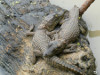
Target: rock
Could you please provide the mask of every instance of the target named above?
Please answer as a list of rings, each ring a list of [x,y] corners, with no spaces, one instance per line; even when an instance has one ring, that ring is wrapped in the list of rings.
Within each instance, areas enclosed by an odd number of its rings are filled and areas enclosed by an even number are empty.
[[[52,67],[46,64],[46,63],[43,59],[39,59],[35,65],[34,66],[31,62],[34,60],[31,58],[34,58],[33,51],[31,44],[32,37],[26,37],[24,33],[28,30],[31,25],[35,25],[35,29],[36,31],[37,27],[41,22],[45,16],[49,14],[54,12],[56,13],[60,11],[65,11],[65,10],[57,6],[53,5],[52,6],[48,0],[0,0],[0,66],[4,69],[11,75],[51,75],[52,72],[52,75],[74,75],[76,74],[70,71],[66,71],[66,72]],[[80,49],[80,51],[76,53],[65,55],[61,55],[60,58],[65,59],[66,59],[66,63],[70,58],[73,58],[73,63],[71,64],[79,63],[79,65],[78,66],[84,69],[86,69],[87,75],[92,75],[93,71],[95,71],[95,59],[89,47],[90,46],[86,46],[87,50],[85,51]],[[75,57],[75,58],[72,57],[73,54]],[[76,63],[75,60],[78,60]],[[75,56],[80,56],[78,57]],[[90,64],[91,63],[93,64]]]

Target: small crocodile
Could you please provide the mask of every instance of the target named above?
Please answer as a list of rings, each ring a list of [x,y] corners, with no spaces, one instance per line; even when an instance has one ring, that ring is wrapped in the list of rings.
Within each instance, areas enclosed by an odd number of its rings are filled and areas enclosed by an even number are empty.
[[[68,69],[72,71],[76,72],[80,74],[83,74],[83,70],[82,70],[76,66],[75,65],[71,65],[71,64],[65,62],[56,56],[55,56],[48,58],[43,57],[43,53],[47,50],[48,44],[49,43],[51,39],[50,38],[47,34],[46,32],[48,31],[48,26],[52,27],[53,23],[54,25],[58,25],[56,24],[63,18],[64,12],[62,15],[61,13],[59,17],[59,13],[58,16],[55,17],[56,14],[52,14],[46,17],[45,20],[49,17],[50,18],[50,16],[54,16],[50,19],[47,21],[49,22],[45,21],[43,21],[34,34],[33,40],[32,43],[34,50],[34,55],[37,56],[42,56],[47,63],[54,67],[55,67],[66,70]],[[36,57],[35,56],[33,64],[34,63],[36,62]],[[52,23],[51,21],[48,21],[51,20],[52,18]],[[52,30],[54,29],[49,29]],[[46,23],[44,22],[48,22]]]
[[[69,13],[69,18],[62,24],[60,29],[58,33],[59,34],[55,34],[57,35],[57,39],[56,37],[55,40],[51,41],[48,46],[47,50],[44,52],[44,56],[47,57],[54,56],[52,55],[58,54],[62,52],[66,46],[67,45],[72,42],[76,40],[78,37],[80,33],[79,26],[78,27],[78,22],[79,18],[78,20],[79,16],[79,8],[77,6],[73,6],[75,7],[71,9]],[[60,42],[61,41],[63,42]]]
[[[53,32],[55,31],[52,31],[61,19],[63,18],[64,14],[66,11],[64,12],[59,12],[58,14],[54,13],[51,14],[45,17],[41,24],[39,25],[37,30],[35,32],[31,32],[31,31],[34,27],[33,26],[29,28],[31,29],[25,34],[28,35],[35,35],[33,36],[32,45],[34,50],[34,54],[36,54],[36,56],[42,56],[42,53],[44,53],[48,46],[48,44],[51,40],[51,39],[48,35],[52,33]],[[33,63],[37,62],[36,61],[35,57],[34,59],[34,62]],[[50,31],[52,32],[49,32]]]

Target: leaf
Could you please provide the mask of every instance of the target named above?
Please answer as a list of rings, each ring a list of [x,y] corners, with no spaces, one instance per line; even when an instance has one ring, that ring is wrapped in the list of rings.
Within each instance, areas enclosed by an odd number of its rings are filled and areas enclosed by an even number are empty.
[[[80,44],[78,41],[77,45],[79,46]]]

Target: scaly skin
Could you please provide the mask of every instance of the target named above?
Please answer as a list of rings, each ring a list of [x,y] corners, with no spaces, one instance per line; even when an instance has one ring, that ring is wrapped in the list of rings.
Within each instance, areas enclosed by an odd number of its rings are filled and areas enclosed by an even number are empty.
[[[36,56],[38,56],[44,53],[47,50],[48,44],[50,42],[51,39],[48,37],[46,32],[47,30],[45,29],[46,27],[45,24],[43,24],[44,22],[42,22],[42,24],[38,27],[38,30],[34,33],[33,41],[32,42],[33,44],[32,45],[33,45],[33,48],[36,49],[34,50],[34,54],[37,54]],[[79,68],[73,65],[71,65],[69,63],[67,63],[59,59],[58,57],[55,56],[55,57],[46,58],[44,57],[45,61],[48,62],[48,63],[51,62],[50,64],[52,66],[53,65],[54,67],[57,67],[57,68],[64,68],[65,71],[67,69],[71,70],[71,71],[78,72],[79,74],[83,74],[82,70]],[[40,54],[38,54],[39,53],[39,49],[41,52]],[[57,19],[59,23],[59,17]],[[43,27],[45,27],[44,29]],[[38,52],[38,53],[35,53]],[[36,59],[36,58],[33,58]],[[61,20],[61,19],[60,19]],[[49,22],[49,21],[48,22]],[[55,22],[55,21],[54,21]],[[53,22],[52,22],[53,23]],[[56,22],[57,23],[57,22]],[[51,25],[52,25],[52,24]],[[52,26],[51,26],[52,27]],[[51,61],[52,61],[52,62]]]
[[[62,12],[58,14],[55,13],[51,14],[46,17],[45,18],[42,23],[41,23],[36,31],[37,32],[30,32],[29,31],[25,34],[27,35],[31,35],[32,34],[33,35],[34,33],[34,36],[32,42],[33,47],[34,51],[34,54],[36,54],[36,56],[42,55],[47,48],[48,47],[48,43],[49,43],[51,39],[50,38],[47,34],[49,30],[50,31],[54,29],[54,28],[63,17],[65,12]],[[37,62],[36,61],[36,58],[34,58],[34,62],[33,63]],[[30,31],[33,29],[31,28],[30,28]],[[41,50],[41,54],[40,52]]]
[[[64,23],[63,24],[61,27],[61,29],[58,33],[58,38],[56,38],[56,40],[50,42],[48,48],[44,53],[45,61],[46,59],[47,63],[55,67],[66,70],[66,69],[70,69],[70,70],[78,73],[82,75],[85,75],[83,71],[79,68],[73,65],[71,65],[68,63],[66,63],[62,60],[55,56],[52,55],[58,54],[62,52],[66,46],[66,44],[68,44],[72,41],[76,39],[78,38],[76,37],[78,37],[80,32],[79,29],[78,23],[79,11],[78,7],[75,6],[70,12],[70,19]],[[52,56],[54,57],[51,57]],[[48,59],[49,58],[51,59]]]
[[[74,72],[78,73],[78,75],[85,75],[85,74],[81,69],[74,65],[69,64],[71,63],[66,63],[65,61],[61,59],[56,56],[55,56],[48,58],[44,58],[48,64],[56,68],[60,68],[59,69],[67,71],[70,70]]]
[[[78,22],[79,12],[79,8],[75,6],[70,12],[70,16],[69,20],[62,24],[60,32],[58,33],[59,37],[59,39],[65,39],[66,41],[66,43],[68,43],[74,39],[72,38],[76,38],[79,34],[79,29]]]
[[[65,21],[62,25],[60,30],[57,35],[59,37],[54,39],[56,40],[52,42],[52,40],[49,45],[51,45],[47,47],[49,48],[44,52],[44,56],[47,57],[54,56],[52,55],[58,54],[62,52],[66,46],[64,45],[67,45],[77,39],[80,33],[79,27],[78,24],[79,13],[79,9],[77,6],[73,6],[75,7],[70,11],[69,15],[69,19]],[[60,40],[64,40],[62,42],[56,43],[54,43]],[[62,46],[63,43],[63,48],[61,48]]]
[[[37,30],[34,34],[33,41],[32,40],[33,44],[33,48],[37,49],[37,47],[40,51],[41,49],[42,54],[47,48],[48,44],[50,41],[50,39],[47,34],[48,34],[48,31],[50,31],[54,29],[54,28],[63,17],[64,13],[65,12],[58,14],[52,13],[54,14],[51,14],[45,18],[45,19],[38,28]]]

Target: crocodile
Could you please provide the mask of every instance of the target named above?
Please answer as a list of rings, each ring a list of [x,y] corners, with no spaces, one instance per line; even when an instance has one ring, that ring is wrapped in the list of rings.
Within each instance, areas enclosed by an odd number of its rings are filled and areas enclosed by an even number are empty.
[[[26,33],[27,37],[29,35],[33,35],[32,45],[34,50],[34,54],[36,54],[36,56],[42,56],[42,52],[43,54],[44,52],[47,48],[48,44],[49,43],[51,39],[48,35],[56,31],[52,31],[61,19],[63,18],[64,14],[66,11],[65,12],[57,13],[59,14],[53,13],[45,17],[41,24],[40,24],[35,32],[32,32],[32,31],[34,27],[33,24],[28,31]],[[36,61],[35,57],[34,59],[34,62],[33,63],[37,62]],[[40,51],[41,49],[41,53]],[[52,32],[49,32],[50,31]]]
[[[34,58],[35,56],[33,64],[34,63],[36,63],[36,57],[39,56],[43,57],[45,61],[49,64],[54,67],[56,67],[60,69],[68,70],[68,69],[74,72],[76,72],[82,75],[83,75],[84,71],[83,73],[83,70],[82,70],[76,66],[75,65],[71,65],[71,64],[65,62],[59,58],[60,57],[55,56],[48,58],[43,56],[43,54],[47,49],[48,45],[51,40],[49,36],[48,37],[48,33],[45,33],[49,31],[49,30],[53,30],[54,29],[50,29],[48,30],[48,26],[51,26],[49,28],[54,28],[54,24],[56,26],[59,21],[63,18],[63,15],[64,13],[60,15],[60,18],[59,15],[56,17],[52,17],[52,18],[47,21],[44,21],[49,17],[50,18],[50,16],[54,16],[55,14],[48,15],[44,20],[39,26],[37,30],[36,31],[35,33],[34,31],[34,36],[32,41],[32,45],[34,49],[33,53],[34,51]],[[28,33],[30,34],[29,31]],[[52,26],[53,24],[53,27]],[[52,31],[51,32],[52,34]]]
[[[86,22],[81,18],[83,17],[79,17],[79,24],[78,22],[80,31],[81,34],[86,36],[88,31],[88,28]],[[62,25],[69,17],[69,13],[68,15],[69,11],[65,13],[64,18],[60,21],[60,25]]]
[[[67,45],[72,42],[74,41],[79,37],[80,33],[79,26],[78,27],[78,22],[79,18],[78,20],[79,16],[79,8],[76,6],[75,6],[70,10],[69,14],[69,18],[67,18],[65,22],[62,24],[60,29],[57,33],[56,35],[58,36],[54,38],[56,39],[52,41],[51,41],[48,46],[47,50],[45,51],[43,55],[45,56],[43,57],[52,57],[52,56],[60,53],[65,49],[66,45]]]
[[[57,18],[56,16],[57,20],[56,18],[57,21],[55,21],[51,20],[54,22],[48,21],[48,23],[44,23],[46,22],[44,20],[39,26],[37,30],[34,34],[33,41],[32,40],[32,45],[34,49],[34,55],[37,56],[42,56],[47,63],[54,67],[61,68],[59,69],[63,68],[64,70],[68,69],[74,72],[76,72],[80,74],[83,74],[83,70],[82,70],[76,66],[74,65],[70,65],[70,64],[65,62],[56,56],[48,58],[43,57],[43,54],[46,50],[51,39],[50,38],[48,35],[48,33],[45,33],[49,30],[47,29],[48,27],[46,26],[50,26],[50,22],[51,23],[51,27],[50,28],[52,28],[52,24],[53,26],[54,27],[53,23],[54,24],[56,24],[62,19],[60,18],[59,18],[59,14]],[[53,16],[56,14],[52,14],[50,15],[45,18],[46,19],[49,17],[50,18],[49,16],[53,15],[52,16]],[[36,63],[36,58],[35,56],[33,64],[34,63]],[[32,33],[33,34],[31,31],[30,33],[28,32],[30,35]],[[48,62],[53,61],[50,63]],[[60,16],[61,18],[62,16],[63,15]],[[52,17],[53,20],[55,17],[54,18]],[[53,29],[51,29],[49,29],[51,30]],[[55,22],[57,23],[54,23]]]

